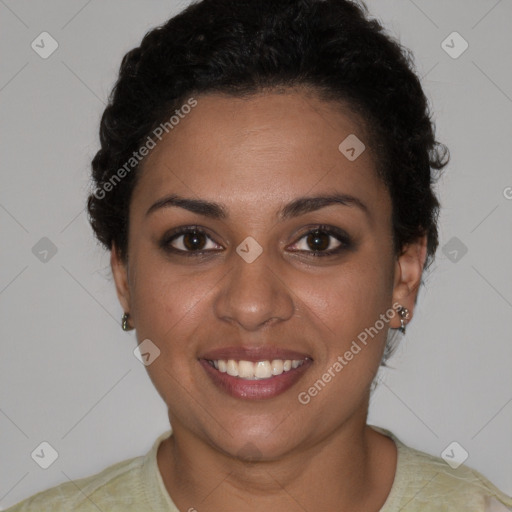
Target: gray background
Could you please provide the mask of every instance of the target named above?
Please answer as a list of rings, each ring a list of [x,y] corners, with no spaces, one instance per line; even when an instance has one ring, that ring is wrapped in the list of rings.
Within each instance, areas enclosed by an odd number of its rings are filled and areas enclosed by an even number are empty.
[[[56,1],[0,0],[0,71],[1,165],[0,216],[2,240],[0,271],[1,356],[0,361],[0,506],[5,508],[31,494],[64,481],[90,475],[115,462],[145,453],[158,435],[168,428],[166,408],[151,383],[142,364],[134,357],[135,334],[120,331],[121,312],[110,276],[108,255],[95,243],[84,211],[90,161],[97,150],[99,120],[123,55],[140,41],[145,32],[183,8],[188,2],[164,1]],[[479,470],[505,491],[512,494],[512,347],[510,330],[512,314],[512,200],[511,149],[512,134],[511,1],[373,0],[368,7],[415,54],[418,70],[434,108],[438,137],[451,148],[452,160],[439,184],[442,205],[440,250],[419,299],[419,308],[398,351],[372,399],[370,422],[393,430],[405,443],[438,456],[454,440],[470,454],[465,463]],[[45,471],[29,455],[45,440],[58,451],[58,459]],[[43,31],[48,31],[60,46],[51,56],[43,60],[30,46]],[[450,57],[440,44],[455,30],[470,44],[459,58]],[[51,240],[58,252],[45,254],[43,236]],[[447,40],[453,52],[461,49],[461,40]]]

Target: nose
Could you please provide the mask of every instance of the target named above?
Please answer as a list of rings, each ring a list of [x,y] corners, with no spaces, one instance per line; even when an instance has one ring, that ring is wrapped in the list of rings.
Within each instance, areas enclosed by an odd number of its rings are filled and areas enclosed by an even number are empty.
[[[215,299],[214,307],[217,318],[229,323],[234,324],[247,331],[256,331],[272,323],[276,323],[290,319],[294,315],[295,307],[292,292],[285,283],[277,268],[272,267],[265,251],[256,260],[249,263],[245,261],[236,252],[232,256],[232,270],[228,274],[223,286],[219,291]]]

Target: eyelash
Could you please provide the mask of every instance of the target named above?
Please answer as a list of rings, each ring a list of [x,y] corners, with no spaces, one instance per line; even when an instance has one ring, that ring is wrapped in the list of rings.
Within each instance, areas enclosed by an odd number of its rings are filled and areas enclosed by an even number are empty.
[[[318,225],[302,234],[294,245],[311,234],[319,233],[326,234],[336,239],[341,245],[328,251],[294,250],[291,252],[305,253],[314,257],[321,257],[337,255],[339,253],[352,247],[352,241],[348,234],[340,229],[324,225]],[[218,249],[214,249],[195,251],[188,251],[172,247],[171,243],[182,236],[189,233],[194,234],[200,234],[204,235],[209,239],[213,241],[206,231],[198,226],[186,226],[172,231],[164,236],[159,245],[166,252],[188,257],[197,257],[204,256],[211,252],[222,252]]]

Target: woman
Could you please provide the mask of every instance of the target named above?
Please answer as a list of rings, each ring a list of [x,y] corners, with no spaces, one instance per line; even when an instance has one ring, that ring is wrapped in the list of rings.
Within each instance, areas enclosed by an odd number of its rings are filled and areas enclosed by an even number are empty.
[[[63,484],[28,499],[9,510],[257,511],[458,511],[511,510],[512,501],[475,470],[462,466],[454,470],[442,460],[406,447],[390,432],[366,424],[370,393],[377,370],[391,353],[396,333],[404,332],[413,315],[422,275],[432,261],[437,245],[438,201],[432,189],[436,173],[447,164],[447,150],[436,142],[426,99],[406,53],[356,4],[346,1],[267,1],[203,0],[147,34],[140,45],[124,57],[115,89],[101,121],[101,147],[92,163],[95,188],[88,201],[90,220],[97,237],[111,253],[111,264],[119,300],[124,311],[122,329],[136,329],[140,355],[155,386],[168,407],[172,433],[163,433],[146,456],[118,463],[91,477]]]

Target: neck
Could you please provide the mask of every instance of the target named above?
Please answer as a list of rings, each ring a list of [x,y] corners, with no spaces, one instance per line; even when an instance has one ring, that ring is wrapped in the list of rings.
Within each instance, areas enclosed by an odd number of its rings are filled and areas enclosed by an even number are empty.
[[[378,433],[365,425],[366,417],[343,427],[326,438],[273,460],[244,461],[224,453],[195,435],[174,420],[172,436],[161,444],[158,454],[158,465],[168,492],[179,509],[206,512],[222,510],[226,512],[246,510],[249,502],[253,512],[276,510],[287,512],[303,510],[324,510],[379,511],[391,489],[396,467],[396,448],[392,440]]]

